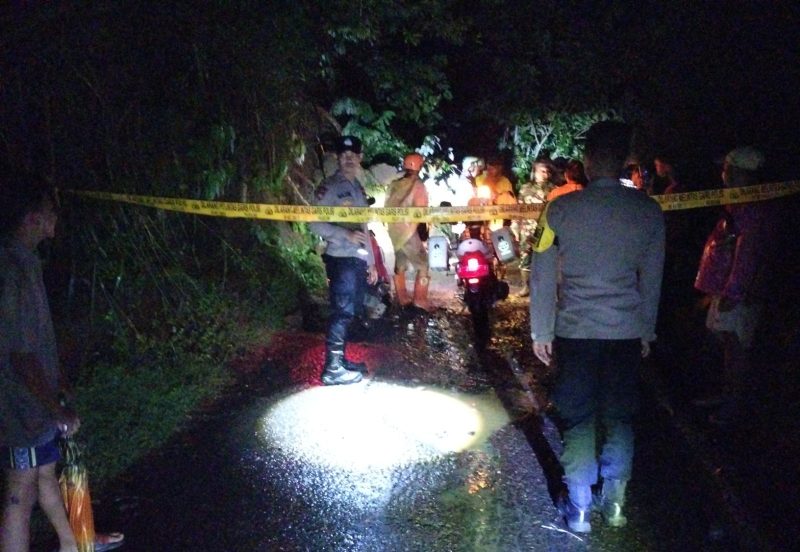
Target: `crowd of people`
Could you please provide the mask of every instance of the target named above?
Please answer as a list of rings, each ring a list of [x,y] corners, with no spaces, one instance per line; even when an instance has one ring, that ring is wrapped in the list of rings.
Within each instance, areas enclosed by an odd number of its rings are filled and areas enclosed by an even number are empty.
[[[529,181],[515,189],[500,157],[464,157],[458,180],[451,189],[452,205],[543,204],[539,219],[487,221],[486,229],[511,229],[520,244],[521,297],[530,297],[530,332],[534,355],[546,365],[558,364],[557,379],[551,397],[562,421],[564,482],[569,493],[558,503],[569,528],[578,532],[590,532],[589,513],[596,505],[610,527],[625,525],[624,503],[633,457],[633,422],[638,406],[637,376],[642,357],[647,357],[672,300],[687,277],[670,244],[670,236],[681,230],[649,195],[684,191],[672,157],[655,157],[655,177],[651,179],[645,165],[630,162],[630,128],[619,122],[602,122],[588,130],[584,160],[539,158],[533,162]],[[30,514],[37,501],[55,528],[63,551],[77,550],[56,479],[59,436],[77,433],[81,421],[62,399],[68,391],[58,366],[54,334],[36,250],[40,242],[54,236],[58,202],[51,187],[27,175],[9,179],[0,253],[0,346],[0,418],[6,485],[0,533],[1,551],[27,550]],[[715,408],[708,421],[719,424],[731,424],[742,409],[753,350],[768,293],[769,269],[776,254],[773,204],[767,201],[724,205],[691,275],[694,289],[707,297],[706,328],[721,343],[723,364],[716,392],[695,401],[698,406]],[[321,382],[327,386],[361,382],[368,368],[345,357],[349,328],[363,307],[365,286],[378,280],[377,259],[367,224],[318,222],[309,225],[324,241],[323,259],[329,282],[330,309]],[[426,250],[427,224],[401,221],[387,228],[396,257],[394,273],[395,299],[399,306],[427,311],[430,276]],[[371,203],[358,177],[363,157],[362,144],[355,136],[343,136],[336,141],[337,169],[315,191],[316,205],[366,207]],[[413,151],[403,159],[402,173],[389,184],[385,205],[392,207],[428,207],[430,195],[421,176],[426,159]],[[735,189],[757,184],[766,159],[753,147],[740,147],[730,151],[721,163],[722,186]],[[123,544],[123,534],[97,534],[96,550],[109,550]],[[410,294],[407,287],[406,272],[416,273]],[[661,336],[669,348],[671,335]]]
[[[697,399],[697,404],[718,408],[708,419],[716,423],[730,423],[741,405],[751,352],[765,298],[764,277],[770,262],[770,209],[767,203],[726,204],[699,258],[693,261],[689,284],[685,251],[680,250],[680,237],[686,225],[665,213],[651,195],[684,192],[674,157],[662,153],[653,159],[654,177],[643,163],[631,161],[631,129],[620,122],[597,123],[588,131],[584,160],[539,158],[533,162],[529,179],[517,188],[505,174],[503,158],[464,156],[459,174],[449,182],[444,198],[452,206],[542,204],[539,219],[486,221],[484,238],[491,249],[490,231],[510,227],[519,245],[520,297],[530,297],[532,351],[545,365],[558,364],[557,380],[551,396],[562,424],[564,482],[568,492],[558,503],[568,528],[577,532],[590,532],[589,513],[597,507],[608,525],[619,528],[627,522],[623,507],[633,459],[633,424],[639,401],[637,386],[639,366],[672,313],[676,295],[687,296],[686,285],[708,296],[707,329],[720,341],[724,354],[718,393]],[[357,315],[356,280],[364,282],[373,269],[373,259],[358,252],[365,230],[317,222],[312,226],[329,244],[324,258],[330,280],[332,312],[323,384],[355,383],[363,373],[343,360],[346,323]],[[396,302],[426,310],[429,275],[421,223],[391,223],[388,229],[397,258],[394,281]],[[318,205],[367,205],[364,191],[355,177],[347,177],[347,154],[361,155],[361,143],[353,137],[343,137],[338,144],[340,170],[318,188]],[[414,152],[403,160],[403,174],[389,185],[387,207],[427,206],[430,194],[419,174],[426,160]],[[720,169],[724,187],[757,185],[764,156],[751,146],[729,151]],[[406,270],[417,272],[411,296],[406,287]],[[353,270],[344,274],[337,268],[342,256]],[[669,350],[671,337],[668,328],[661,339]]]

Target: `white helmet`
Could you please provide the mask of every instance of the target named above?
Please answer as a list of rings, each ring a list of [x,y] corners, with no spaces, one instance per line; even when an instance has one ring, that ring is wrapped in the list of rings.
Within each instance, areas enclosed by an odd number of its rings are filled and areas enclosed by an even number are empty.
[[[489,251],[485,244],[484,244],[482,240],[471,238],[469,238],[459,243],[456,253],[459,258],[468,253],[478,251],[486,255]]]

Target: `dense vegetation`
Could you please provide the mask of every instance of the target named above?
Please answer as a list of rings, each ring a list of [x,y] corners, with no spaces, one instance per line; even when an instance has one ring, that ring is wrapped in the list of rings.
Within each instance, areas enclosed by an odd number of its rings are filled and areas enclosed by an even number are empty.
[[[367,159],[397,156],[424,143],[434,155],[485,153],[503,147],[512,155],[517,176],[525,177],[533,157],[545,151],[558,155],[576,155],[580,133],[599,117],[621,117],[640,125],[644,149],[673,139],[694,116],[676,118],[673,106],[684,105],[693,86],[713,87],[697,73],[681,74],[672,63],[676,44],[689,42],[696,51],[719,38],[733,48],[726,55],[736,60],[736,47],[722,25],[706,26],[716,7],[696,7],[678,15],[657,2],[645,2],[634,12],[626,1],[589,9],[582,2],[425,0],[420,2],[271,0],[226,2],[101,0],[90,2],[26,2],[3,7],[0,40],[0,154],[6,161],[44,174],[63,189],[93,189],[164,196],[296,204],[308,200],[333,137],[344,129],[365,139]],[[301,297],[325,283],[313,241],[304,226],[204,218],[87,200],[65,193],[60,236],[48,251],[50,288],[66,367],[75,383],[96,478],[115,475],[144,451],[161,442],[199,401],[214,395],[227,380],[224,364],[249,343],[243,328],[275,328]],[[790,91],[768,90],[746,74],[737,84],[780,99]]]

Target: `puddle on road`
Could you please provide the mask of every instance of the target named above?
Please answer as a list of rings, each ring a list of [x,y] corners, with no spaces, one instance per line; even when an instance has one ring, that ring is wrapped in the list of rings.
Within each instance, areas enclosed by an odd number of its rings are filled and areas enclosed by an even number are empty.
[[[427,385],[413,386],[374,381],[359,385],[308,388],[287,396],[268,407],[257,431],[265,446],[279,450],[284,454],[304,463],[325,468],[345,468],[351,471],[368,471],[372,469],[388,469],[431,460],[447,454],[479,448],[494,432],[508,423],[509,418],[502,404],[494,394],[489,392],[479,395],[464,394]]]

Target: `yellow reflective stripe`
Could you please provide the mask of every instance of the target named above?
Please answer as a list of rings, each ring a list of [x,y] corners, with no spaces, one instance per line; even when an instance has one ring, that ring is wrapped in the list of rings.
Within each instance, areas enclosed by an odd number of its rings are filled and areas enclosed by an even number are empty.
[[[533,236],[533,250],[538,253],[542,253],[548,249],[553,245],[555,238],[555,233],[549,225],[546,218],[547,208],[546,208],[538,220],[538,224]]]

